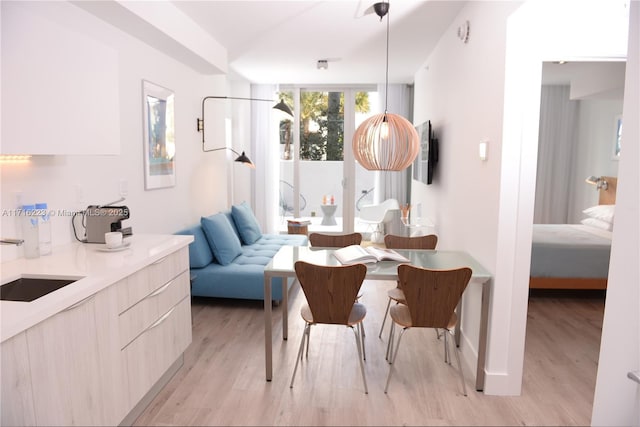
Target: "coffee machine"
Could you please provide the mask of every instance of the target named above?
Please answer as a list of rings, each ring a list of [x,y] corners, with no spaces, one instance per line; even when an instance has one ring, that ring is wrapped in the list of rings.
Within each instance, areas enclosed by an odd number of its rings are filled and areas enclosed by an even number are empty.
[[[131,235],[132,233],[131,227],[122,228],[122,220],[129,218],[129,209],[127,206],[95,205],[89,205],[85,211],[86,239],[86,243],[105,243],[105,233],[110,232],[118,231],[122,232],[124,237]]]

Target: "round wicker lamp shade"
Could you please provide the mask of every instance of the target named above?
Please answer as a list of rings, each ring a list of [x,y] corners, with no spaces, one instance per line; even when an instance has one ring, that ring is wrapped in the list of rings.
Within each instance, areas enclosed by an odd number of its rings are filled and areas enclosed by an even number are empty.
[[[418,133],[414,127],[408,120],[401,116],[389,113],[375,115],[365,120],[357,129],[352,140],[352,147],[355,159],[367,170],[397,171],[403,170],[413,163],[420,150],[420,143]]]

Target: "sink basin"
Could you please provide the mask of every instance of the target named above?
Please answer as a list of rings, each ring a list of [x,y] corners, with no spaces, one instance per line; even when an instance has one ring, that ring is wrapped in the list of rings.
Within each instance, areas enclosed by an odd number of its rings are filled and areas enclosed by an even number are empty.
[[[61,288],[77,281],[81,277],[75,277],[71,278],[67,277],[38,277],[34,276],[32,277],[21,277],[17,279],[0,286],[0,300],[30,302]]]

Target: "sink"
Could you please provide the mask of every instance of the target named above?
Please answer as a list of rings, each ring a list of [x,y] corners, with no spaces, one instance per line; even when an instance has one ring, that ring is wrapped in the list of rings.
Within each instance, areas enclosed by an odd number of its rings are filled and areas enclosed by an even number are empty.
[[[0,286],[0,300],[9,301],[13,301],[30,302],[61,288],[75,282],[82,277],[65,277],[57,276],[53,277],[43,276],[33,276],[31,277],[22,277],[7,283]]]

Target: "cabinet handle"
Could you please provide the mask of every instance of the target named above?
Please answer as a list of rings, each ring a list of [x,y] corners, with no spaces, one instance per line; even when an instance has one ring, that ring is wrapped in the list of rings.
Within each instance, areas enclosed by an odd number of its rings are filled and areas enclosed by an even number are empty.
[[[152,263],[151,265],[156,265],[161,263],[165,261],[169,256],[166,256]]]
[[[633,381],[639,384],[640,384],[640,371],[631,371],[627,373],[627,377]]]
[[[150,330],[158,326],[166,320],[172,313],[175,310],[176,306],[174,306],[166,313],[150,326],[149,326],[145,332]]]
[[[155,291],[149,295],[149,299],[151,297],[154,297],[164,292],[175,280],[176,279],[173,279],[171,280],[160,288]]]
[[[62,310],[62,312],[65,312],[70,311],[89,301],[93,299],[98,294],[93,294],[87,297]]]

